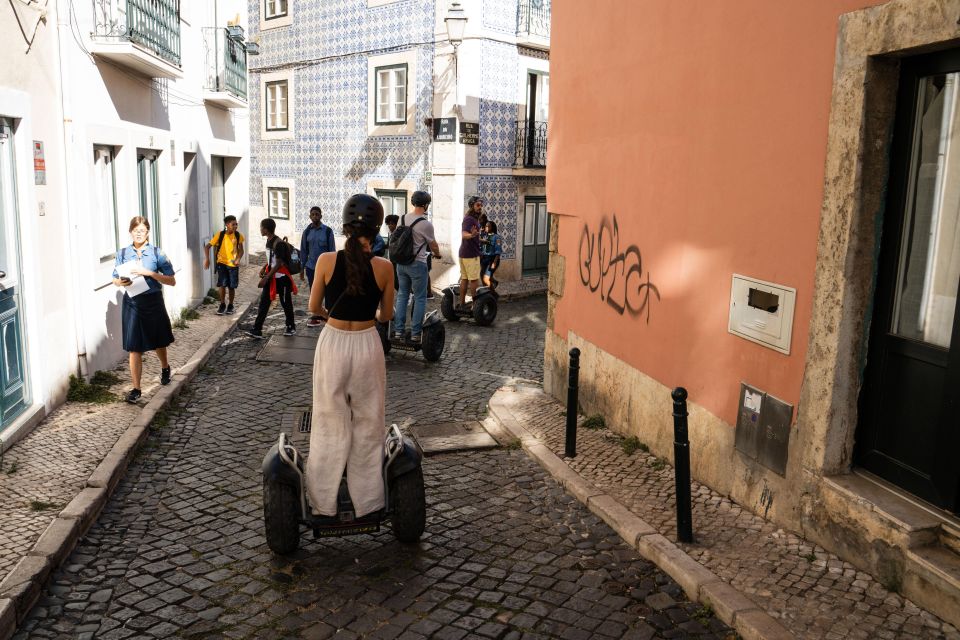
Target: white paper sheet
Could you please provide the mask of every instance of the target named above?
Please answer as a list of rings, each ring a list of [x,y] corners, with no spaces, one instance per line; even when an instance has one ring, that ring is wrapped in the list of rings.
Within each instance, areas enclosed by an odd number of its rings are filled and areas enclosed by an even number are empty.
[[[134,297],[150,290],[149,286],[144,277],[139,275],[133,275],[131,272],[134,267],[140,266],[140,262],[136,261],[130,261],[117,266],[117,273],[120,278],[129,278],[131,283],[123,289],[130,297]]]

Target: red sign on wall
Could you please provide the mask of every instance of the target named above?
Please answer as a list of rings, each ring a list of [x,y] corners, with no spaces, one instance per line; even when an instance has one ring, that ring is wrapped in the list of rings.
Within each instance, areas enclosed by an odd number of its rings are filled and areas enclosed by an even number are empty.
[[[34,151],[34,161],[35,185],[46,185],[46,177],[45,162],[43,144],[41,141],[33,141]]]

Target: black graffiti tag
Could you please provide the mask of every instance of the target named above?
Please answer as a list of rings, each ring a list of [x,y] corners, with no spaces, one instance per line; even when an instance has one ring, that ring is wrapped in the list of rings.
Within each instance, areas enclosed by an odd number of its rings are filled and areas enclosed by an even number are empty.
[[[614,214],[611,224],[604,215],[596,234],[591,232],[585,223],[580,240],[578,262],[581,283],[592,292],[599,292],[600,298],[622,316],[626,311],[632,316],[637,317],[646,311],[646,323],[650,321],[651,293],[660,301],[659,289],[650,281],[650,274],[643,275],[641,254],[637,245],[631,245],[621,252],[618,222]]]

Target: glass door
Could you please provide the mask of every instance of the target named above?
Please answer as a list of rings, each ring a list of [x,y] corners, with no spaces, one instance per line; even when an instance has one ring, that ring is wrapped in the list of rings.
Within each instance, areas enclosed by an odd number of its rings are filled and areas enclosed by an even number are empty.
[[[522,266],[524,274],[543,272],[547,269],[549,257],[549,218],[545,198],[539,197],[528,197],[525,201],[525,206],[523,226],[523,243]]]
[[[19,256],[18,245],[19,241],[18,216],[13,145],[13,124],[11,120],[0,117],[0,431],[9,426],[16,417],[28,405],[24,347],[20,306]]]

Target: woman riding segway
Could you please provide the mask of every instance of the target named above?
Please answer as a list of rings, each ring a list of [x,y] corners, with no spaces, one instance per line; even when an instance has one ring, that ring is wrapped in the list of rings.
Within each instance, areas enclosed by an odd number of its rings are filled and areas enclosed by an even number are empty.
[[[357,519],[385,507],[383,470],[385,385],[386,379],[384,354],[375,322],[387,322],[392,318],[394,305],[393,268],[389,261],[372,255],[372,243],[382,224],[384,215],[381,203],[373,196],[358,194],[348,198],[343,211],[343,233],[347,238],[344,250],[322,254],[318,259],[308,312],[328,319],[316,346],[313,374],[313,406],[310,448],[305,475],[307,493],[315,515],[331,516],[337,514],[338,489],[345,469],[349,492]]]

